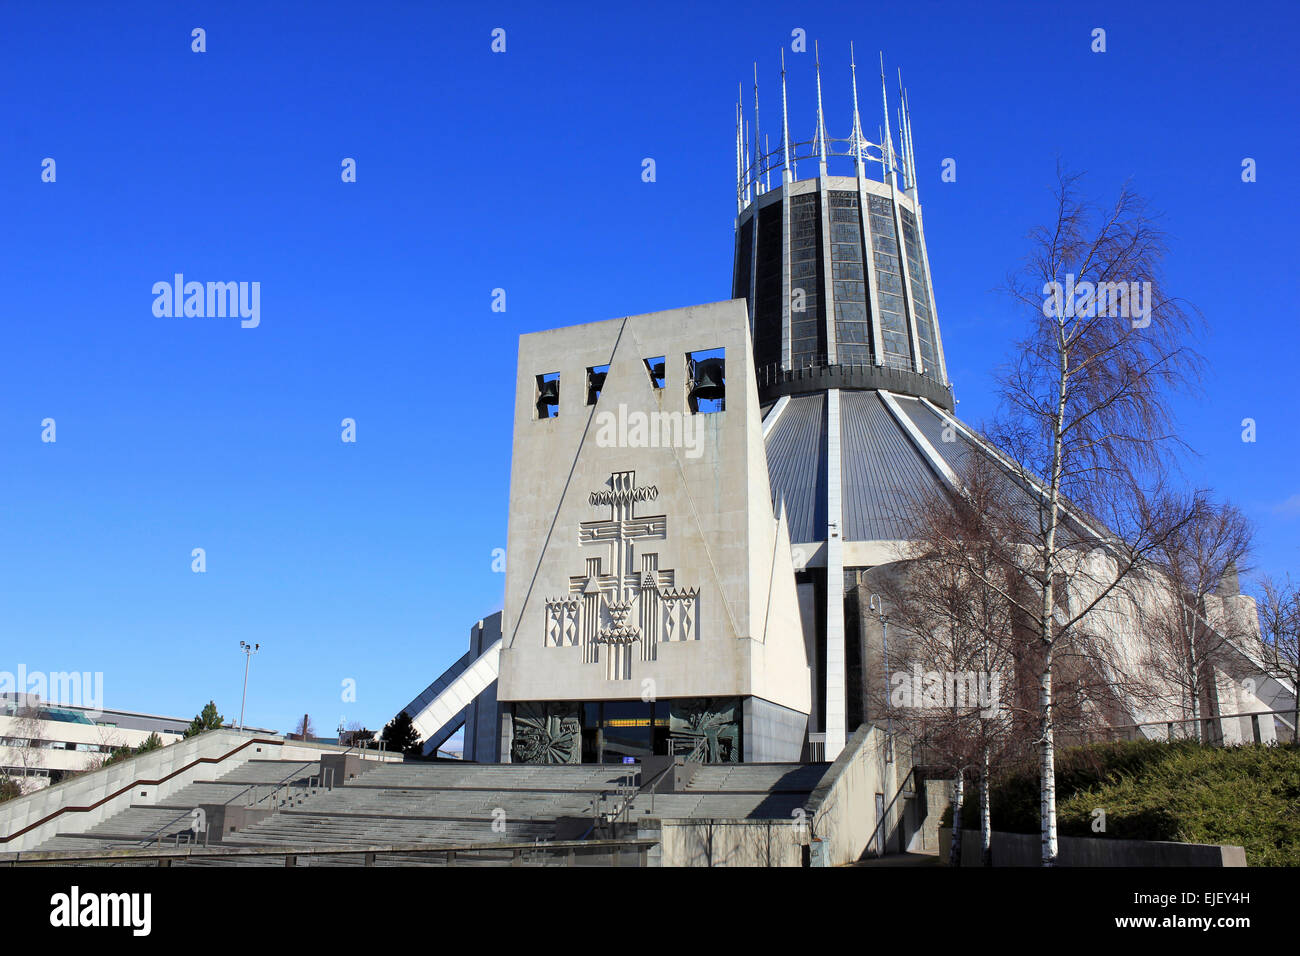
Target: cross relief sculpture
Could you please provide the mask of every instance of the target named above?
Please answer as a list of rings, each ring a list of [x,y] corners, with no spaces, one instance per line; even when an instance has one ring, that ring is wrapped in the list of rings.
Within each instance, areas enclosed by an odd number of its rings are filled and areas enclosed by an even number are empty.
[[[632,645],[639,641],[642,661],[655,660],[657,642],[698,640],[698,588],[676,588],[675,571],[658,569],[658,553],[643,551],[637,568],[635,548],[639,542],[663,541],[667,535],[666,515],[637,516],[636,503],[658,499],[657,486],[636,487],[634,471],[612,473],[608,488],[591,493],[589,500],[593,507],[609,506],[611,515],[606,519],[580,523],[579,543],[584,546],[605,546],[606,555],[586,558],[586,574],[570,577],[569,594],[546,601],[545,646],[582,646],[584,663],[597,663],[604,652],[607,680],[631,680]]]

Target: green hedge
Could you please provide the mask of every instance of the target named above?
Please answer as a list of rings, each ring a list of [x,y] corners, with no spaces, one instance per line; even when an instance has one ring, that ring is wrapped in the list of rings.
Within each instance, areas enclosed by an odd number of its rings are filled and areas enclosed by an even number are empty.
[[[1207,747],[1188,741],[1169,742],[1114,742],[1060,750],[1057,763],[1058,828],[1060,835],[1241,845],[1246,849],[1248,864],[1300,866],[1300,750],[1293,743],[1273,746]],[[1025,765],[995,780],[990,796],[991,821],[995,831],[1040,833],[1038,767]],[[978,791],[969,786],[963,808],[964,825],[974,825],[978,818]],[[1092,832],[1093,809],[1105,809],[1107,826],[1104,835]],[[951,824],[950,810],[944,817],[945,826]]]

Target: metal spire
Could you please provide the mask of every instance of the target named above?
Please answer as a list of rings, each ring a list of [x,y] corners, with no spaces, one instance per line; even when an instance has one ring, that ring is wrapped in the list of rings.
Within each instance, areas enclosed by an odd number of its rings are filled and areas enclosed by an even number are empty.
[[[739,102],[736,106],[735,146],[736,150],[736,187],[738,206],[738,214],[744,210],[743,177],[741,150],[741,110]]]
[[[742,134],[745,151],[745,170],[746,196],[747,200],[751,200],[755,197],[754,174],[752,158],[752,152],[750,138],[753,130],[745,127],[742,114]]]
[[[740,130],[742,154],[742,185],[744,197],[746,202],[752,201],[751,161],[748,134],[745,127],[743,105],[743,84],[738,84],[739,96],[739,108]]]
[[[894,172],[895,160],[893,152],[892,136],[890,132],[890,121],[887,100],[886,83],[883,62],[883,50],[880,54],[882,99],[883,117],[884,147],[882,151],[882,159],[885,167],[886,179],[891,185],[895,185],[895,176]]]
[[[783,117],[782,138],[784,154],[783,183],[789,183],[793,181],[790,159],[787,103],[786,80],[786,74],[784,62],[784,48],[781,47],[781,72]]]
[[[917,180],[912,130],[910,118],[910,105],[906,90],[903,94],[903,112],[906,129],[907,152],[910,171],[910,180],[913,199],[919,202],[919,198],[917,190]]]
[[[908,188],[908,162],[906,153],[907,147],[903,129],[901,106],[895,112],[896,128],[900,136],[898,158],[902,183],[901,187],[905,193]]]
[[[762,168],[764,155],[762,151],[762,142],[760,138],[761,128],[759,121],[759,109],[757,64],[754,60],[754,139],[755,151],[758,155],[759,168],[755,170],[756,195],[763,172]]]
[[[900,68],[898,76],[900,108],[899,107],[899,133],[904,155],[903,162],[903,169],[907,191],[915,200],[917,181],[914,152],[914,144],[912,140],[910,124],[910,110],[907,98],[907,93],[902,81]]]
[[[903,90],[901,76],[901,67],[897,70],[898,80],[898,90],[899,106],[895,112],[896,127],[899,134],[900,144],[900,160],[904,192],[910,188],[909,158],[908,154],[909,148],[904,130],[903,115]]]
[[[758,142],[754,138],[754,124],[745,127],[745,177],[749,182],[749,194],[751,199],[758,199],[758,165],[753,153],[758,152]]]
[[[737,119],[738,127],[738,150],[739,154],[738,163],[741,196],[744,203],[748,203],[749,199],[748,192],[748,175],[744,125],[743,102],[743,83],[739,83],[738,88]]]
[[[819,144],[819,173],[822,178],[827,177],[827,163],[826,158],[827,146],[822,103],[822,95],[820,75],[819,51],[817,41],[815,41],[815,59],[817,94],[817,137]]]
[[[863,153],[863,138],[861,129],[856,78],[856,69],[854,49],[851,41],[851,65],[853,96],[853,130],[856,170],[860,176],[864,174]]]

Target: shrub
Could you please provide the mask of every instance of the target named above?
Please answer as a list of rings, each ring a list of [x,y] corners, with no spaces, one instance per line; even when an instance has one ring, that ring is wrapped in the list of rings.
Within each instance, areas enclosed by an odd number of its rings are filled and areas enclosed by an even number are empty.
[[[1245,848],[1250,865],[1300,865],[1300,749],[1293,744],[1208,747],[1189,741],[1163,742],[1113,742],[1061,750],[1058,754],[1057,775],[1058,830],[1061,835],[1071,836],[1241,845]],[[1028,762],[994,781],[989,798],[993,829],[1007,832],[1036,833],[1040,831],[1038,770]],[[963,808],[964,819],[978,820],[978,793],[969,795]],[[1092,831],[1093,810],[1105,809],[1106,829],[1103,835]],[[947,812],[943,823],[950,826],[951,812]]]

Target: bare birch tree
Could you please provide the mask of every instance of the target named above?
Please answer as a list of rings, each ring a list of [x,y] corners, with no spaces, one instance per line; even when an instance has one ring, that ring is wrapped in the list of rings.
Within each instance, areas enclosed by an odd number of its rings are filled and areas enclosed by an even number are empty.
[[[1300,591],[1288,578],[1282,585],[1267,576],[1261,583],[1261,596],[1257,603],[1260,622],[1260,656],[1267,674],[1277,680],[1290,683],[1293,692],[1292,741],[1300,745]]]
[[[1151,621],[1148,663],[1167,681],[1186,717],[1194,725],[1196,741],[1207,742],[1205,721],[1210,695],[1215,685],[1215,672],[1225,657],[1241,647],[1247,635],[1238,629],[1238,618],[1233,614],[1211,622],[1207,601],[1227,574],[1244,570],[1254,534],[1249,520],[1231,503],[1213,501],[1205,491],[1186,495],[1175,509],[1193,512],[1197,516],[1164,540],[1157,557],[1162,594]]]
[[[918,490],[906,500],[911,541],[909,559],[884,587],[902,636],[903,669],[894,673],[891,685],[901,699],[890,699],[891,714],[898,713],[903,727],[938,762],[953,771],[951,865],[960,865],[965,779],[972,772],[979,785],[981,863],[992,865],[989,784],[994,767],[1009,753],[1014,719],[1016,656],[1015,609],[1002,593],[987,586],[984,579],[1004,573],[1006,559],[996,554],[1003,546],[1008,503],[1006,477],[986,455],[968,455],[961,468],[957,488]]]
[[[9,737],[3,741],[3,747],[0,751],[0,765],[17,769],[20,773],[17,783],[24,793],[31,788],[32,771],[42,768],[45,763],[39,700],[19,694]]]
[[[1166,292],[1159,272],[1167,240],[1142,198],[1125,185],[1113,205],[1101,209],[1080,196],[1079,176],[1058,169],[1054,223],[1032,233],[1033,250],[1020,271],[1008,279],[1007,290],[1029,317],[1031,329],[1000,376],[1004,413],[992,436],[1035,505],[1022,548],[1010,549],[1009,567],[1025,587],[1005,590],[1027,621],[1037,641],[1042,863],[1051,866],[1057,859],[1053,670],[1057,658],[1087,639],[1094,614],[1122,596],[1126,583],[1155,563],[1165,539],[1190,519],[1161,494],[1162,469],[1180,443],[1174,432],[1169,394],[1197,377],[1201,360],[1187,345],[1193,326],[1192,311]]]

